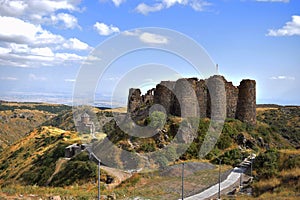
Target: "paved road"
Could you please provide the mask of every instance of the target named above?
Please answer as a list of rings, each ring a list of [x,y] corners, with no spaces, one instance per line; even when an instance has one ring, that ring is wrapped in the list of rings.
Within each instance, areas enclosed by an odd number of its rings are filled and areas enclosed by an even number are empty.
[[[245,172],[247,168],[250,164],[250,162],[247,157],[240,165],[240,167],[235,167],[231,172],[227,178],[222,182],[220,187],[221,189],[221,191],[229,187],[235,183],[239,180],[241,175]],[[219,189],[219,184],[215,184],[217,185],[214,185],[202,192],[192,196],[183,199],[188,200],[198,200],[211,199],[209,198],[217,194]]]

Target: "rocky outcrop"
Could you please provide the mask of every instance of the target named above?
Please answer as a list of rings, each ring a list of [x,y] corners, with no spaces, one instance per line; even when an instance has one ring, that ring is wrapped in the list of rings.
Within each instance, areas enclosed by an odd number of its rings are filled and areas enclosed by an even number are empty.
[[[154,104],[158,104],[162,106],[167,114],[184,117],[198,116],[202,118],[209,117],[217,120],[223,118],[224,116],[228,118],[235,118],[252,125],[256,125],[256,84],[255,80],[242,80],[238,87],[234,86],[232,82],[228,82],[223,76],[216,75],[204,80],[199,80],[196,78],[180,79],[176,81],[163,81],[154,88],[148,91],[145,95],[141,95],[141,90],[132,88],[129,90],[128,107],[128,112],[134,116],[144,113]]]

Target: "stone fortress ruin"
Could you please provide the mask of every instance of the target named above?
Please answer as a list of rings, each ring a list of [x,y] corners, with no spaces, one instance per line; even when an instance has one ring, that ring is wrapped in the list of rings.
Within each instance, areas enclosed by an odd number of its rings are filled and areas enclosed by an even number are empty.
[[[176,81],[163,81],[155,86],[157,87],[149,90],[143,96],[140,89],[136,88],[131,88],[129,91],[127,112],[133,116],[136,116],[148,114],[149,108],[153,105],[158,104],[164,107],[166,114],[177,116],[182,116],[182,110],[179,102],[183,102],[185,104],[194,104],[194,98],[195,97],[198,102],[199,108],[199,117],[204,118],[211,118],[212,113],[211,111],[214,104],[213,98],[210,97],[210,89],[214,88],[211,92],[214,95],[218,95],[219,91],[223,90],[225,93],[222,99],[218,99],[220,105],[225,105],[224,115],[228,118],[234,118],[246,123],[253,125],[256,125],[256,81],[247,79],[241,81],[239,86],[234,86],[232,82],[228,82],[222,75],[215,75],[204,80],[193,78],[180,79]],[[189,112],[194,112],[193,111],[185,111],[188,117]],[[194,97],[193,98],[189,98],[193,92]],[[186,83],[190,83],[190,86],[186,87]],[[193,91],[189,91],[191,87]]]

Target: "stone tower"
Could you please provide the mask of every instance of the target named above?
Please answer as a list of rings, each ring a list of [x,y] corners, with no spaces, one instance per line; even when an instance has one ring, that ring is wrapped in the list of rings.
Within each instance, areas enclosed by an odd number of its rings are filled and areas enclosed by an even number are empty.
[[[140,89],[132,88],[130,88],[129,93],[128,99],[128,103],[127,107],[128,111],[127,112],[131,113],[135,111],[140,108],[142,101],[141,93]]]
[[[239,91],[238,94],[238,98],[236,114],[236,118],[240,120],[249,124],[255,125],[256,123],[256,84],[255,80],[251,80],[247,79],[246,80],[242,80],[239,86],[238,87]]]

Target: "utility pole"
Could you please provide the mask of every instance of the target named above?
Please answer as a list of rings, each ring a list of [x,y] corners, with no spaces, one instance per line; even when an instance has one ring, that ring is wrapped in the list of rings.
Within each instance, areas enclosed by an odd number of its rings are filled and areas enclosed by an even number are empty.
[[[98,200],[102,199],[100,197],[100,179],[101,173],[100,172],[101,160],[97,158],[97,157],[92,151],[90,154],[90,158],[93,157],[97,160],[98,164]]]
[[[221,159],[218,158],[219,162],[219,182],[218,195],[218,199],[220,200],[221,198]]]
[[[182,200],[184,200],[184,163],[182,163]]]
[[[98,161],[98,200],[100,200],[101,199],[100,194],[100,175],[101,175],[100,171],[100,167],[101,163],[99,159],[97,159]]]
[[[250,165],[251,163],[250,168],[250,175],[252,179],[253,177],[252,178],[253,173],[252,175],[253,167],[253,156],[252,158],[253,154],[251,152],[250,162],[251,160]]]
[[[242,173],[243,175],[242,170],[242,165],[240,168],[240,189],[242,186]],[[240,165],[243,161],[242,160],[242,153],[241,155],[241,162]]]

